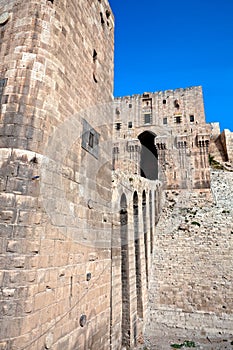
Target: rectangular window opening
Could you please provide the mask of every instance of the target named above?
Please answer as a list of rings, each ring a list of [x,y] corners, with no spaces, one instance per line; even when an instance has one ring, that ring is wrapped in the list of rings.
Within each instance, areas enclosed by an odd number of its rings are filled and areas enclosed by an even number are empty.
[[[92,155],[97,159],[98,159],[99,151],[99,144],[100,134],[94,129],[92,127],[84,118],[82,122],[83,124],[82,143],[82,148]]]
[[[130,122],[132,121],[128,122],[128,127],[129,129],[132,128],[132,122]]]
[[[181,116],[176,116],[175,115],[174,120],[176,124],[180,124],[182,121]]]
[[[166,125],[167,123],[167,117],[163,118],[163,124]]]
[[[144,124],[151,124],[151,114],[144,114]]]
[[[116,130],[118,130],[118,132],[121,128],[121,123],[116,123],[115,126]]]
[[[190,122],[194,122],[194,115],[190,115]]]

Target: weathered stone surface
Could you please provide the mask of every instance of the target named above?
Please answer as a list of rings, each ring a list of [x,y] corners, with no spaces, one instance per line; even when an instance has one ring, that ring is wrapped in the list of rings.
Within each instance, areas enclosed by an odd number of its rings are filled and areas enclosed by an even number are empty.
[[[1,13],[8,11],[11,17],[0,29],[1,34],[0,71],[5,83],[1,89],[0,156],[0,182],[1,196],[0,219],[1,239],[0,244],[2,289],[4,324],[1,328],[2,346],[12,350],[27,347],[33,350],[39,348],[74,349],[81,328],[77,321],[82,313],[86,313],[93,328],[85,327],[85,344],[100,330],[104,329],[106,335],[95,340],[91,348],[108,348],[110,340],[110,274],[111,222],[104,222],[103,218],[111,216],[109,209],[111,201],[111,171],[112,109],[104,106],[112,103],[113,75],[113,51],[114,19],[107,1],[79,1],[69,0],[67,4],[44,0],[38,3],[32,0],[28,2],[0,0]],[[98,136],[98,159],[81,147],[84,118]],[[91,271],[92,281],[87,288],[86,271]],[[91,214],[87,204],[90,199],[96,204]],[[97,54],[97,60],[93,56],[94,50]],[[101,23],[100,12],[105,22]],[[8,304],[11,299],[15,304]]]
[[[224,167],[228,170],[232,170],[233,164],[233,132],[227,129],[220,132],[220,128],[219,123],[211,123],[211,129],[212,127],[211,136],[210,149],[210,153],[214,160],[218,162]],[[214,165],[217,166],[217,164]]]
[[[166,193],[163,211],[156,229],[156,237],[153,264],[153,273],[151,277],[148,320],[146,333],[150,344],[147,348],[152,349],[162,348],[168,350],[171,343],[177,343],[181,340],[189,339],[194,341],[205,349],[227,349],[231,349],[233,312],[231,301],[233,297],[232,278],[233,200],[232,196],[233,176],[232,172],[214,170],[211,175],[211,185],[212,197],[201,198],[200,194],[185,191],[181,191],[177,196],[170,192]],[[169,204],[172,196],[175,204],[172,208]],[[188,225],[190,230],[185,230]]]
[[[202,88],[197,87],[117,99],[112,107],[114,32],[114,19],[107,0],[28,1],[0,0],[1,13],[10,12],[9,20],[0,27],[1,40],[0,63],[0,238],[1,290],[0,347],[7,350],[30,349],[74,350],[79,349],[102,350],[132,348],[143,341],[143,333],[149,304],[151,323],[166,321],[166,327],[171,327],[176,321],[180,328],[199,329],[200,322],[206,322],[206,332],[213,337],[220,328],[229,333],[232,311],[229,301],[232,296],[230,258],[232,254],[230,232],[226,222],[231,222],[232,209],[225,208],[228,192],[220,172],[219,176],[216,206],[211,201],[209,187],[208,146],[210,133],[204,119]],[[149,161],[143,163],[150,176],[141,173],[141,145],[152,140],[156,133],[156,147],[151,141],[149,151],[158,156],[160,165],[155,172]],[[166,205],[159,222],[162,206],[161,195],[164,188],[174,188],[167,195]],[[176,188],[203,189],[184,196]],[[80,324],[81,315],[86,315],[86,324]],[[227,151],[229,142],[225,142],[223,153]],[[217,209],[214,218],[211,213],[213,208]],[[112,147],[115,153],[112,166]]]
[[[15,292],[15,289],[3,288],[2,291],[3,297],[13,297]]]
[[[168,189],[203,188],[210,188],[210,181],[208,151],[210,139],[211,127],[205,121],[204,106],[201,86],[189,87],[191,88],[162,91],[154,93],[146,93],[139,95],[128,96],[115,99],[115,114],[113,160],[113,165],[114,169],[120,169],[131,174],[138,174],[150,179],[160,179]]]

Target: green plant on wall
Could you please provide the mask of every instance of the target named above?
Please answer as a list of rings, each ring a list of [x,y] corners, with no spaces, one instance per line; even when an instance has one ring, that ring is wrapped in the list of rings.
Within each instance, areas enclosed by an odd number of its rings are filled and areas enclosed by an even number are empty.
[[[198,222],[194,221],[191,222],[192,225],[195,225],[199,227],[202,225]]]
[[[196,347],[195,342],[191,341],[187,341],[187,340],[182,343],[180,344],[171,344],[170,346],[175,349],[181,349],[183,347],[189,348],[193,348]]]
[[[183,344],[171,344],[170,346],[175,349],[179,349],[183,347]]]
[[[223,165],[222,165],[217,161],[213,158],[215,157],[210,154],[209,155],[209,165],[214,169],[222,170],[224,169]]]
[[[214,160],[214,155],[213,157],[210,153],[209,155],[209,165],[213,165],[212,164]]]

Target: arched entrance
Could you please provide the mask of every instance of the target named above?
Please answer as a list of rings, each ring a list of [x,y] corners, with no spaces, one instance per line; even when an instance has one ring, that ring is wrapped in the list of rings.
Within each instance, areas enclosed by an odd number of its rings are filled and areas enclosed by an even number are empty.
[[[142,146],[141,149],[141,163],[140,161],[141,176],[151,180],[155,180],[158,179],[158,155],[157,150],[155,146],[154,141],[156,135],[154,133],[147,131],[145,131],[139,135],[138,138],[140,141]]]
[[[150,231],[150,252],[152,255],[153,251],[153,231],[152,214],[152,193],[150,190],[149,195],[149,215]]]
[[[147,224],[147,209],[146,200],[146,196],[145,189],[142,194],[142,207],[143,229],[144,241],[145,259],[146,278],[147,288],[148,286],[148,241]]]
[[[136,284],[137,304],[137,313],[138,317],[143,318],[143,314],[142,293],[142,287],[141,268],[141,264],[140,247],[139,226],[139,219],[138,210],[139,212],[138,203],[138,196],[136,191],[134,192],[133,201],[133,209],[134,229],[134,238],[135,258],[135,262],[136,280]]]
[[[121,326],[122,332],[122,346],[126,347],[127,349],[130,348],[130,300],[129,277],[129,259],[128,236],[128,219],[127,202],[125,194],[122,194],[120,202],[120,224],[121,246],[121,273],[122,295],[122,328]]]

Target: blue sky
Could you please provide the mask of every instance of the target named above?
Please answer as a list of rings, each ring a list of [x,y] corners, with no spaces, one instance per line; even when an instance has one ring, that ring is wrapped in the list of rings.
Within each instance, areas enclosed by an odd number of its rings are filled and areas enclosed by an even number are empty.
[[[233,131],[233,0],[169,0],[163,1],[149,0],[145,1],[133,0],[109,0],[112,9],[115,17],[115,71],[114,96],[131,95],[148,91],[152,92],[169,89],[182,88],[198,85],[202,85],[203,89],[206,117],[207,122],[219,121],[222,129],[227,128]]]

